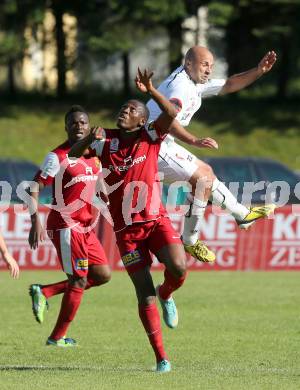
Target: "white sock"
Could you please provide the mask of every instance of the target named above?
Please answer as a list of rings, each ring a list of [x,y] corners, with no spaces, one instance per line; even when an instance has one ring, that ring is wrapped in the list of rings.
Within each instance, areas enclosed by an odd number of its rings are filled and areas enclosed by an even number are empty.
[[[190,193],[187,197],[191,203],[189,212],[186,214],[184,224],[184,230],[182,236],[183,243],[187,245],[192,245],[196,243],[199,238],[200,229],[202,222],[206,206],[207,206],[207,201],[203,201],[193,197]]]
[[[249,209],[237,201],[237,200],[234,196],[225,185],[216,178],[213,182],[212,187],[212,191],[210,199],[213,203],[228,211],[232,214],[234,218],[241,221],[249,214]]]

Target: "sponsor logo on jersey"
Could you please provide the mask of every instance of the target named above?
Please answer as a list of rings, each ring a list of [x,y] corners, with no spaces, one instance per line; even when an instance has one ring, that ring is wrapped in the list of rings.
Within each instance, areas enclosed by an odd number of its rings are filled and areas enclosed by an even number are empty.
[[[73,178],[63,187],[66,188],[67,188],[77,183],[82,182],[88,182],[95,181],[99,178],[98,177],[97,175],[90,174],[92,175],[80,175]]]
[[[101,165],[100,161],[98,157],[94,157],[95,166],[98,168],[102,167],[101,166]]]
[[[75,262],[75,266],[76,270],[87,270],[88,268],[88,259],[76,259]]]
[[[192,116],[192,113],[188,112],[184,113],[186,114],[182,114],[180,121],[181,119],[181,121],[185,121]]]
[[[92,167],[86,167],[86,172],[87,176],[88,174],[93,175],[93,171]]]
[[[129,170],[133,166],[143,162],[146,160],[146,155],[142,155],[144,156],[140,156],[134,159],[132,159],[132,156],[130,156],[124,159],[124,165],[118,166],[109,165],[109,169],[112,171],[117,171],[121,172]]]
[[[68,163],[70,167],[74,167],[77,163],[78,162],[78,158],[72,157],[69,158],[68,154],[66,155]]]
[[[127,267],[140,261],[142,261],[142,259],[141,255],[138,250],[134,250],[129,252],[128,252],[122,256],[122,261],[125,267]]]
[[[113,153],[118,151],[119,145],[119,139],[117,138],[112,138],[110,142],[110,153]]]
[[[185,158],[177,153],[176,154],[176,158],[180,160],[185,160]]]
[[[181,111],[182,109],[182,103],[180,99],[176,98],[171,98],[169,101],[172,103],[175,108],[177,113]]]

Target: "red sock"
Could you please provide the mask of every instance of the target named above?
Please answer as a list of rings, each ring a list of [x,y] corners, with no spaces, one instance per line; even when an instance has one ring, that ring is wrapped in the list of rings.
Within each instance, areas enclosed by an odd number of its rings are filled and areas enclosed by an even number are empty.
[[[64,293],[68,285],[68,280],[64,280],[66,281],[63,281],[52,284],[42,286],[41,290],[47,299],[55,295],[59,294]],[[100,285],[93,281],[95,280],[89,278],[88,277],[87,282],[85,289],[86,290],[92,287]]]
[[[157,362],[168,358],[164,350],[160,320],[159,312],[155,303],[146,306],[144,305],[139,305],[139,315],[152,347],[156,356]]]
[[[66,280],[52,284],[42,286],[41,291],[42,289],[42,292],[45,296],[47,299],[55,295],[63,293],[66,289],[68,285],[68,280]]]
[[[51,339],[57,340],[61,338],[66,335],[69,326],[72,320],[73,320],[80,305],[84,290],[80,288],[75,287],[68,285],[65,292],[62,300],[60,312],[58,317],[57,322],[50,336]]]
[[[179,278],[174,277],[167,269],[165,269],[164,274],[165,279],[163,283],[160,287],[159,289],[159,293],[160,297],[164,300],[166,300],[171,297],[172,292],[176,290],[180,287],[182,286],[186,277],[186,274],[183,276]]]

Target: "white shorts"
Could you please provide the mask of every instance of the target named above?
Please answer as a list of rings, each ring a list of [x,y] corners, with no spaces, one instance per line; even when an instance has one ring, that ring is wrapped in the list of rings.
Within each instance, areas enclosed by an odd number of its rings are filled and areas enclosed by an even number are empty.
[[[198,167],[197,162],[197,157],[195,156],[186,149],[175,142],[174,139],[168,137],[162,142],[159,154],[158,163],[158,171],[164,173],[164,181],[170,183],[177,181],[188,181],[194,173]]]

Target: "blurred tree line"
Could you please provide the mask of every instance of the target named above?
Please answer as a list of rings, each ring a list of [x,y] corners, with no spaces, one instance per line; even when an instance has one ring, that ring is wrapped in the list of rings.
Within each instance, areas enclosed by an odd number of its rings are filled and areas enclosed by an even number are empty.
[[[15,72],[16,67],[24,57],[26,48],[25,30],[29,25],[34,33],[43,22],[46,10],[51,10],[55,19],[56,61],[57,79],[57,96],[62,97],[67,93],[66,80],[66,73],[69,68],[74,66],[74,60],[66,55],[66,40],[63,24],[63,16],[66,12],[76,17],[78,29],[78,54],[75,61],[84,63],[88,53],[97,58],[102,59],[116,53],[121,56],[123,67],[123,85],[125,94],[130,93],[130,56],[134,48],[149,38],[159,36],[159,32],[163,30],[169,36],[168,54],[170,71],[182,62],[182,49],[184,28],[183,21],[190,16],[196,15],[200,6],[208,6],[208,18],[210,25],[222,29],[223,33],[221,39],[225,49],[225,59],[228,65],[228,75],[248,69],[269,49],[277,50],[279,58],[278,63],[271,75],[276,95],[282,98],[289,96],[293,91],[293,87],[297,81],[299,72],[300,36],[300,0],[213,0],[209,1],[193,0],[26,0],[0,0],[0,64],[8,68],[8,89],[11,94],[16,94]]]

